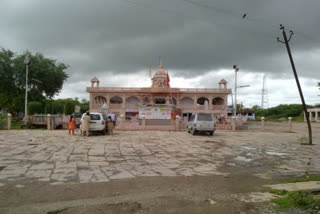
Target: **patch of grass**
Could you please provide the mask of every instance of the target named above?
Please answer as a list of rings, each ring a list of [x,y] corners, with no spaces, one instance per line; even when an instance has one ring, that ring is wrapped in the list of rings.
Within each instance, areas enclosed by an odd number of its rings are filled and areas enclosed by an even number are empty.
[[[272,189],[268,192],[270,193],[282,196],[283,195],[287,194],[289,192],[285,190]]]
[[[295,116],[297,117],[292,117],[292,121],[299,122],[304,122],[304,117],[302,116]]]
[[[287,182],[290,183],[304,182],[313,181],[320,181],[320,175],[310,175],[312,176],[307,176],[295,178],[288,179]]]
[[[319,206],[320,202],[320,199],[316,199],[310,192],[305,192],[300,191],[296,192],[288,192],[288,193],[284,195],[284,197],[272,199],[271,201],[279,206],[278,208],[279,210],[283,210],[291,208],[296,208],[306,210],[316,210],[316,206]]]

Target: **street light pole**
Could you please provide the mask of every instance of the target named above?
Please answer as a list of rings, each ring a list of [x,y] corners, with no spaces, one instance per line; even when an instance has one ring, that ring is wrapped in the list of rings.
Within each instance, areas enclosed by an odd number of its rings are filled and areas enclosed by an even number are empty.
[[[30,58],[27,52],[27,55],[25,57],[24,62],[26,66],[26,79],[25,94],[25,112],[24,125],[27,125],[27,120],[28,122],[27,116],[28,114],[27,110],[28,111],[27,107],[28,99],[28,66],[30,62]]]
[[[238,69],[237,65],[233,65],[233,67],[235,71],[235,88],[234,86],[235,94],[234,109],[234,114],[233,114],[236,119],[236,113],[237,109],[236,111],[237,105],[237,72],[239,71],[239,67]]]

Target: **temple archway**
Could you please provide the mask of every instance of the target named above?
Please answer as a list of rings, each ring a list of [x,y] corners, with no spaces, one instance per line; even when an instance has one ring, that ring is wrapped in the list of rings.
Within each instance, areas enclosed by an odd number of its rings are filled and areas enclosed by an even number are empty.
[[[217,97],[213,99],[212,102],[213,105],[224,105],[224,99],[221,98],[221,97]]]
[[[110,103],[111,104],[122,104],[123,102],[122,98],[118,96],[113,96],[112,98],[111,96]]]
[[[180,99],[180,105],[182,105],[189,106],[187,105],[192,106],[194,104],[194,100],[192,98],[188,97],[182,97],[184,98]]]
[[[130,97],[126,99],[126,104],[135,105],[139,105],[140,103],[140,99],[138,97],[134,96],[130,96]]]
[[[105,97],[101,96],[97,96],[94,98],[95,104],[102,104],[107,103],[107,99]]]
[[[157,104],[166,104],[166,98],[162,96],[158,97],[155,97],[154,99],[154,103]]]
[[[202,105],[206,104],[205,103],[206,100],[209,104],[209,102],[208,98],[205,97],[201,97],[197,99],[197,104]]]

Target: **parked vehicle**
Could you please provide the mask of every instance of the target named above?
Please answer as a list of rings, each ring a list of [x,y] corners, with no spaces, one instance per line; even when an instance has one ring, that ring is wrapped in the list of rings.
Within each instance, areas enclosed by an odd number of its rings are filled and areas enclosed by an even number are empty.
[[[189,118],[187,128],[189,133],[191,133],[194,135],[198,132],[209,132],[211,136],[212,135],[216,129],[216,122],[215,118],[212,114],[208,113],[196,113]]]
[[[102,134],[106,134],[107,130],[106,122],[107,118],[107,115],[105,115],[99,112],[90,112],[89,133],[90,132],[101,132]],[[82,130],[82,128],[83,118],[86,113],[84,113],[81,118],[80,123],[80,130]]]

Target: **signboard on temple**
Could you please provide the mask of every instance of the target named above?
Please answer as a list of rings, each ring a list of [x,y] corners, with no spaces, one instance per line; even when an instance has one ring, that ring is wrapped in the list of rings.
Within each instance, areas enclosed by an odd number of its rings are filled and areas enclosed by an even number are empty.
[[[143,115],[145,118],[146,119],[166,119],[170,120],[171,118],[171,108],[169,107],[140,107],[139,110],[139,119],[143,119]]]

